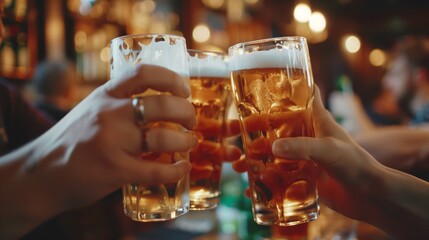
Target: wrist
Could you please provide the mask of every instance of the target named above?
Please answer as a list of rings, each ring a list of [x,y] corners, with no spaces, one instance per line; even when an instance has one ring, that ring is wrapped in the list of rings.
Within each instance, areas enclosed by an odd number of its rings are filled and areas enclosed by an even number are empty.
[[[58,208],[55,201],[48,194],[51,190],[45,186],[45,183],[53,180],[49,176],[45,176],[44,167],[40,166],[41,162],[38,156],[43,150],[36,150],[38,146],[37,140],[7,155],[3,156],[1,161],[2,165],[0,176],[1,185],[0,196],[0,214],[2,217],[0,221],[0,238],[16,239],[28,232],[41,223],[58,213]]]
[[[42,138],[32,142],[25,157],[25,162],[19,173],[20,191],[20,198],[22,202],[19,206],[23,206],[24,212],[22,212],[23,216],[27,219],[29,225],[33,228],[51,218],[61,212],[64,207],[64,204],[61,183],[61,166],[58,162],[58,158],[65,155],[65,151],[55,147],[55,144],[40,144],[38,143],[47,141]],[[44,146],[42,149],[39,145]]]

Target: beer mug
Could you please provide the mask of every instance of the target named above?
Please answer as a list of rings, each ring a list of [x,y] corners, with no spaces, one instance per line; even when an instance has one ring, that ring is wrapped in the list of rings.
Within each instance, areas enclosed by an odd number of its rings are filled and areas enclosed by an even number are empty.
[[[192,168],[190,172],[190,210],[203,210],[215,208],[219,204],[221,173],[223,158],[223,152],[225,121],[228,108],[231,101],[231,87],[226,54],[218,52],[214,52],[194,50],[188,50],[190,70],[190,81],[192,96],[192,102],[196,111],[197,125],[195,132],[198,138],[198,145],[190,153],[190,160],[192,164]]]
[[[186,47],[186,42],[183,37],[171,35],[163,35],[131,35],[123,36],[113,39],[110,44],[111,61],[110,62],[110,72],[111,82],[116,77],[134,68],[139,64],[148,64],[161,66],[169,69],[181,75],[189,85],[189,68]],[[123,186],[123,202],[125,214],[134,220],[146,222],[153,221],[160,221],[173,219],[184,214],[189,211],[189,175],[175,183],[161,184],[146,186],[135,183],[131,183]],[[144,158],[168,164],[183,160],[188,161],[190,155],[186,152],[174,152],[156,153],[146,152],[142,154]],[[165,122],[157,122],[147,124],[143,127],[142,132],[150,128],[164,128],[179,129],[184,131],[183,127],[177,124]],[[147,90],[143,95],[166,94],[151,90]]]
[[[314,86],[307,43],[305,37],[284,37],[278,38],[266,39],[237,44],[229,48],[229,55],[233,95],[238,111],[246,160],[248,167],[249,187],[251,192],[252,208],[254,219],[258,224],[288,226],[308,222],[317,218],[319,213],[318,195],[316,185],[316,164],[311,161],[282,159],[274,157],[271,150],[272,144],[278,138],[303,136],[314,137],[314,132],[312,118],[312,104],[314,92]]]

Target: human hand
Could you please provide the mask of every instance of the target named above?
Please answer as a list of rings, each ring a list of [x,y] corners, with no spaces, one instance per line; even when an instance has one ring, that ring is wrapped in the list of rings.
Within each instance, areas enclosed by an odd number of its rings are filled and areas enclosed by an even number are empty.
[[[363,214],[367,214],[360,207],[366,204],[365,193],[370,184],[369,180],[372,172],[381,165],[368,153],[352,140],[352,139],[335,121],[330,114],[324,107],[320,97],[320,93],[317,88],[313,105],[313,112],[316,136],[315,138],[303,137],[278,139],[273,143],[272,150],[274,155],[281,158],[303,160],[313,160],[317,162],[322,169],[318,182],[318,188],[322,202],[331,208],[340,212],[352,218],[363,219]]]
[[[199,139],[197,146],[190,152],[190,159],[193,164],[190,176],[193,181],[206,178],[215,174],[220,174],[220,170],[213,167],[214,166],[219,166],[224,162],[236,162],[242,155],[242,151],[234,143],[230,143],[229,139],[237,136],[240,132],[239,124],[238,120],[226,120],[224,126],[214,119],[202,118],[197,119],[197,126],[195,130]],[[209,139],[221,139],[222,143],[208,140]]]
[[[136,183],[149,185],[176,181],[186,175],[190,169],[190,163],[182,161],[172,164],[167,164],[153,161],[149,158],[142,159],[141,152],[173,152],[188,151],[197,143],[194,135],[190,133],[172,129],[158,128],[150,129],[143,133],[136,122],[136,117],[131,102],[132,95],[144,92],[149,88],[158,91],[171,93],[171,95],[162,95],[144,96],[144,116],[146,124],[159,121],[167,121],[183,125],[186,129],[193,129],[195,125],[195,115],[193,105],[186,100],[190,93],[182,78],[173,72],[161,67],[149,65],[142,65],[132,71],[116,79],[112,79],[102,86],[98,88],[78,105],[61,121],[43,136],[39,143],[43,142],[39,155],[56,155],[55,159],[39,163],[35,171],[45,171],[47,176],[45,180],[56,181],[44,184],[56,188],[50,194],[57,203],[63,203],[62,209],[81,207],[98,199],[127,183]]]
[[[350,137],[335,121],[324,107],[321,101],[319,92],[317,89],[313,109],[313,113],[315,126],[316,138],[304,137],[282,138],[275,141],[272,146],[272,152],[277,157],[293,160],[313,160],[320,164],[321,172],[318,181],[318,189],[321,199],[326,205],[343,213],[351,217],[360,218],[362,213],[357,207],[365,202],[362,196],[362,188],[366,185],[363,181],[374,165],[378,165],[377,161],[374,159],[357,144]],[[244,172],[248,171],[248,166],[244,157],[233,162],[233,168],[238,172]],[[253,124],[251,120],[246,123],[249,128],[264,129],[263,121],[258,120],[258,124]],[[255,144],[261,144],[254,149],[263,149],[266,143],[255,141]],[[246,196],[250,194],[249,189],[246,189]],[[331,152],[326,149],[333,149]]]

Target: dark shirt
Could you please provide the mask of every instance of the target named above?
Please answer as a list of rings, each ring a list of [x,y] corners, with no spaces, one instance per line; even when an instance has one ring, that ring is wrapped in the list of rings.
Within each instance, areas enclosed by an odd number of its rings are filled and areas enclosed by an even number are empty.
[[[31,106],[31,104],[27,102],[13,85],[6,80],[0,78],[0,156],[13,150],[14,150],[39,136],[47,130],[53,125],[53,122]]]
[[[42,112],[48,117],[54,121],[57,122],[63,118],[68,112],[68,111],[63,110],[47,102],[42,101],[38,101],[34,103],[34,107],[38,109]]]

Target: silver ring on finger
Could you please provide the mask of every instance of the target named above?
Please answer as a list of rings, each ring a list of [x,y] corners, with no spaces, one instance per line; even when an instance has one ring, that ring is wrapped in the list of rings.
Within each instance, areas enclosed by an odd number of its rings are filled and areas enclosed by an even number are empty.
[[[144,116],[145,112],[144,101],[142,97],[140,96],[136,96],[138,97],[133,97],[132,101],[132,105],[135,113],[137,125],[140,127],[143,127],[145,123],[145,118]]]

